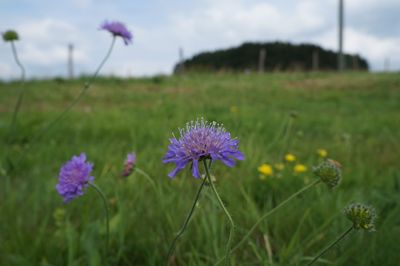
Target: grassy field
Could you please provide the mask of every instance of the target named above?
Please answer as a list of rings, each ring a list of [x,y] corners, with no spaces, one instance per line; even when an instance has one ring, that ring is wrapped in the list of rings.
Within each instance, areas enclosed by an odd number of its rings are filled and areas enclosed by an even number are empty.
[[[65,81],[61,80],[31,81],[25,84],[26,92],[18,119],[17,131],[7,138],[13,109],[17,98],[18,83],[0,83],[0,136],[2,140],[0,174],[0,265],[101,265],[105,236],[103,206],[96,192],[90,188],[84,196],[65,204],[55,190],[59,167],[73,156],[85,151],[89,161],[93,162],[95,181],[108,197],[111,215],[111,243],[107,253],[109,265],[165,265],[165,257],[172,239],[181,226],[201,181],[192,177],[188,168],[171,181],[167,176],[174,166],[161,163],[172,135],[188,121],[201,117],[222,123],[229,132],[240,140],[240,148],[247,158],[231,169],[218,162],[213,167],[217,188],[236,222],[235,244],[259,217],[314,179],[310,168],[320,162],[315,150],[322,148],[343,165],[342,185],[331,191],[323,184],[319,184],[297,198],[263,223],[252,235],[251,239],[232,255],[232,265],[304,265],[352,224],[341,212],[347,204],[359,201],[376,207],[378,216],[376,233],[355,231],[327,253],[320,265],[397,265],[400,260],[400,140],[400,74],[336,73],[280,73],[263,75],[198,74],[176,77],[158,77],[146,79],[132,79],[100,78],[64,119],[33,142],[32,138],[63,110],[79,93],[85,80]],[[224,255],[228,232],[228,222],[208,186],[202,195],[188,229],[178,243],[172,265],[212,265]],[[292,174],[293,164],[286,163],[282,172],[261,181],[257,168],[262,163],[280,163],[285,153],[292,153],[309,168],[306,173]],[[127,178],[121,178],[126,153],[137,152],[137,166],[151,177],[155,185],[137,171]]]

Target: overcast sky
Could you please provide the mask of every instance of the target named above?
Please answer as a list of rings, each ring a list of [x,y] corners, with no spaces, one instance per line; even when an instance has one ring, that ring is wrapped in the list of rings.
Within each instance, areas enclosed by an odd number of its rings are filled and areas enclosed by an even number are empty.
[[[121,40],[118,41],[110,58],[101,73],[127,76],[152,75],[162,73],[169,74],[178,59],[178,48],[183,47],[185,58],[203,51],[236,46],[246,41],[288,41],[296,43],[314,43],[333,50],[337,50],[337,10],[338,0],[197,0],[193,1],[177,0],[146,0],[140,1],[126,0],[0,0],[0,32],[10,29],[16,29],[21,39],[17,44],[20,58],[27,70],[28,77],[66,76],[67,44],[72,42],[75,46],[75,72],[80,73],[92,73],[105,54],[111,41],[111,35],[107,32],[98,30],[100,24],[105,20],[118,20],[126,24],[134,36],[133,45],[125,46]],[[379,71],[383,69],[385,57],[390,60],[390,70],[400,71],[400,0],[345,0],[345,34],[344,51],[351,53],[358,53],[369,61],[372,70]],[[18,69],[12,58],[10,43],[0,42],[0,78],[18,77]]]

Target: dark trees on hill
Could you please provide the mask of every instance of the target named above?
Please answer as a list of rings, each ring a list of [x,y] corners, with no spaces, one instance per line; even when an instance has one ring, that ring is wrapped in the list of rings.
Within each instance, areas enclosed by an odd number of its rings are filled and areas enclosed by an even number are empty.
[[[314,70],[337,70],[337,52],[326,50],[316,45],[308,44],[303,44],[297,45],[281,42],[274,42],[272,43],[245,43],[238,47],[210,52],[203,52],[183,62],[185,69],[194,70],[219,70],[244,71],[248,70],[253,71],[257,71],[259,67],[259,55],[261,50],[265,49],[266,53],[266,57],[263,70],[268,71],[282,70],[280,71],[301,70],[305,71]],[[345,54],[346,69],[368,70],[368,64],[366,60],[358,55]],[[316,64],[313,65],[313,54],[318,56],[318,69],[316,69]],[[176,69],[180,66],[178,63],[174,68]]]

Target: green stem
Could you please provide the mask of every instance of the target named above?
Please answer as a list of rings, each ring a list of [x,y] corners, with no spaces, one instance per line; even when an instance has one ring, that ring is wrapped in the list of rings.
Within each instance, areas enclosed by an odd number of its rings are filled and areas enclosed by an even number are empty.
[[[18,56],[17,52],[16,47],[13,41],[11,43],[13,55],[15,60],[17,64],[21,70],[21,80],[25,80],[25,70],[23,66],[18,57]]]
[[[67,114],[79,101],[90,87],[94,81],[97,77],[101,69],[104,65],[105,63],[108,59],[113,49],[115,43],[116,37],[114,36],[108,51],[106,55],[98,67],[93,75],[89,80],[89,81],[85,83],[80,93],[70,104],[57,118],[52,121],[38,134],[34,137],[32,138],[32,142],[34,142],[39,139],[48,131]]]
[[[239,242],[239,243],[234,246],[230,252],[231,253],[235,252],[251,235],[253,232],[259,225],[263,220],[274,213],[293,199],[295,198],[309,189],[320,182],[319,178],[318,180],[316,180],[312,183],[304,187],[289,197],[274,208],[268,212],[263,215],[251,228],[246,234]],[[222,260],[220,260],[215,264],[219,264]]]
[[[351,226],[343,233],[333,242],[322,251],[321,251],[319,255],[314,258],[308,265],[308,266],[313,264],[315,262],[322,256],[331,248],[335,245],[340,241],[353,230],[353,228],[355,227]]]
[[[136,167],[135,167],[134,171],[138,172],[140,174],[145,177],[148,182],[152,185],[155,190],[156,186],[156,185],[152,178],[145,172],[142,170]]]
[[[169,264],[170,258],[172,255],[174,251],[176,244],[177,240],[179,239],[186,229],[191,218],[193,214],[197,203],[199,199],[201,193],[203,189],[206,182],[206,178],[204,178],[197,192],[195,197],[191,208],[186,218],[182,227],[177,234],[174,239],[170,246],[167,257],[167,265]]]
[[[107,255],[109,246],[109,237],[110,233],[109,220],[109,213],[107,199],[106,197],[99,187],[93,183],[89,182],[88,184],[97,192],[102,199],[104,204],[105,215],[106,221],[106,243],[105,247],[106,247],[105,251],[106,257],[107,259]]]
[[[280,161],[283,157],[284,153],[286,150],[288,146],[289,138],[292,125],[292,122],[294,118],[291,116],[290,115],[288,123],[283,136],[283,146],[280,154],[279,157]]]
[[[288,120],[285,120],[282,124],[281,128],[278,132],[273,140],[266,146],[265,151],[269,151],[270,149],[271,148],[277,143],[281,136],[285,134],[287,125],[290,121],[291,117],[288,117]]]
[[[19,91],[19,95],[14,110],[10,127],[10,136],[12,135],[15,129],[16,119],[17,121],[17,115],[19,111],[22,102],[23,96],[25,91],[23,87],[23,84],[25,80],[25,70],[23,66],[18,57],[18,55],[15,44],[13,41],[11,43],[12,51],[16,64],[18,65],[21,70],[21,75],[20,80],[21,82]]]
[[[204,165],[207,177],[207,178],[214,193],[221,207],[225,213],[230,223],[230,229],[229,236],[226,247],[226,254],[225,258],[226,262],[226,265],[230,265],[230,258],[229,260],[231,244],[233,238],[234,230],[234,226],[235,228],[234,222],[230,214],[226,208],[218,193],[212,180],[210,175],[208,166],[207,165],[206,160],[204,160]]]

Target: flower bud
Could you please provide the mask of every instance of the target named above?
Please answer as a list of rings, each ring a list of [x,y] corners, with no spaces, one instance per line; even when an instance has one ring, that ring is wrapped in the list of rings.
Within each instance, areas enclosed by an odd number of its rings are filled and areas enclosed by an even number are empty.
[[[132,153],[127,154],[127,158],[124,163],[124,168],[122,174],[123,177],[128,177],[133,171],[135,167],[136,163],[136,155],[133,151]]]
[[[361,229],[369,231],[374,231],[375,229],[376,210],[373,207],[358,203],[353,203],[355,204],[351,204],[344,209],[344,213],[348,219],[352,221],[353,223],[353,228],[356,229]]]
[[[326,184],[331,188],[334,188],[339,185],[339,184],[341,180],[341,164],[336,161],[331,159],[327,159],[324,161],[319,165],[313,169],[313,173],[317,176]]]
[[[9,30],[3,33],[2,34],[3,40],[7,42],[9,42],[19,40],[19,37],[16,31],[12,30]]]

